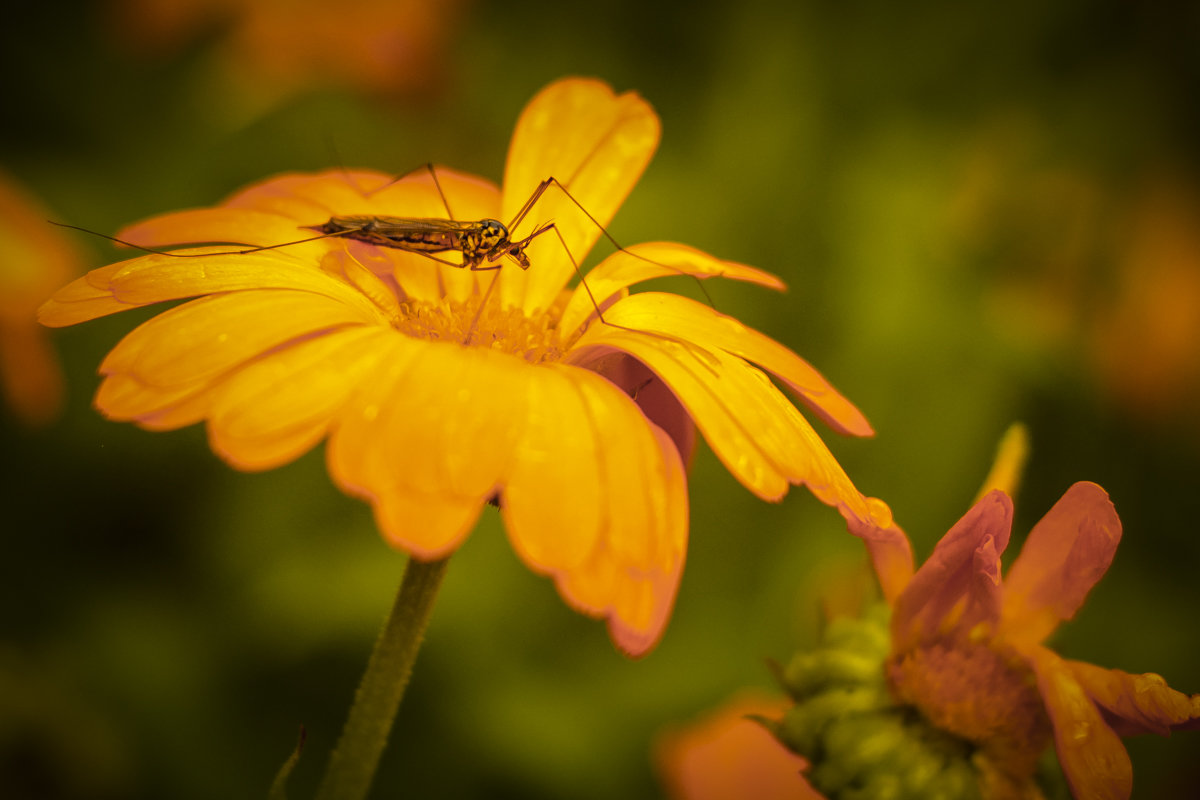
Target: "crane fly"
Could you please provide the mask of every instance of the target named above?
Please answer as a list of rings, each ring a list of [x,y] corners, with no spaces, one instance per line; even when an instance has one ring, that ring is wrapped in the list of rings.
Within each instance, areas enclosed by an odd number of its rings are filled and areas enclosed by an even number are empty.
[[[416,253],[452,267],[481,271],[498,269],[503,265],[502,258],[507,257],[523,269],[530,268],[530,261],[523,250],[537,236],[551,229],[549,225],[543,226],[524,239],[513,241],[506,226],[497,220],[485,219],[475,222],[464,222],[431,218],[409,218],[382,216],[353,215],[332,217],[324,224],[304,228],[329,236],[352,239],[374,245]],[[461,253],[461,263],[434,255],[452,251]]]
[[[415,218],[374,215],[331,216],[325,223],[300,227],[318,235],[271,245],[251,246],[222,253],[173,253],[147,247],[102,234],[96,234],[122,245],[150,253],[182,258],[210,258],[216,255],[246,255],[331,238],[345,238],[371,245],[413,253],[454,268],[482,271],[499,270],[508,259],[525,271],[532,266],[525,250],[540,235],[553,231],[561,244],[593,306],[598,321],[611,327],[641,333],[648,333],[605,320],[598,301],[587,283],[577,260],[554,222],[543,223],[526,236],[514,239],[510,232],[518,227],[549,188],[557,187],[617,249],[641,260],[680,274],[687,274],[623,248],[594,216],[554,176],[542,180],[508,224],[489,218],[473,221],[461,221],[454,219],[434,166],[427,165],[404,174],[369,192],[365,196],[381,191],[422,169],[428,171],[449,218]],[[476,315],[477,321],[496,282],[490,282]],[[653,334],[677,342],[692,350],[690,343],[663,333]],[[92,234],[96,232],[63,223],[53,223]],[[458,262],[442,256],[452,252],[461,254]],[[708,299],[707,292],[697,278],[697,284]]]

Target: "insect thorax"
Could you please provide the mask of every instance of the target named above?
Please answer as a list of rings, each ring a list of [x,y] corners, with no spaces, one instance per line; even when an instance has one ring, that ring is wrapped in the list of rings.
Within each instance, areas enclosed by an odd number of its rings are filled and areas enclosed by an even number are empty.
[[[507,228],[497,220],[491,219],[484,219],[474,225],[464,233],[460,242],[462,251],[465,257],[480,256],[488,254],[508,244],[509,236]]]

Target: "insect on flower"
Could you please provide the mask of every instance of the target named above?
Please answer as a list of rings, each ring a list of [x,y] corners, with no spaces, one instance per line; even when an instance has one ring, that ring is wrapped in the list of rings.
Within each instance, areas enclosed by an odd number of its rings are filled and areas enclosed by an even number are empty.
[[[525,271],[532,265],[525,249],[538,237],[549,232],[555,233],[601,323],[626,330],[637,330],[607,321],[574,255],[554,222],[540,224],[526,236],[516,239],[509,231],[516,231],[548,189],[556,187],[620,253],[659,268],[664,273],[693,277],[711,307],[711,299],[696,275],[632,252],[621,246],[590,212],[554,176],[543,179],[507,225],[495,219],[487,218],[474,221],[462,221],[455,219],[433,163],[428,163],[363,194],[363,199],[420,172],[427,172],[447,218],[418,218],[371,214],[333,215],[323,224],[298,226],[320,235],[276,244],[253,246],[235,242],[222,243],[239,248],[225,253],[234,256],[276,250],[328,238],[341,238],[415,254],[447,266],[476,272],[500,270],[506,258]],[[213,253],[179,253],[148,247],[76,226],[55,222],[54,224],[105,238],[124,246],[154,254],[177,258],[213,258]],[[690,346],[688,342],[661,332],[655,335]],[[438,254],[458,252],[461,260],[454,261]],[[485,298],[491,294],[489,285]]]
[[[502,185],[445,167],[420,169],[399,178],[365,170],[280,175],[247,187],[216,206],[168,213],[130,226],[117,236],[142,249],[171,250],[101,267],[59,291],[38,313],[44,324],[60,327],[163,301],[185,300],[131,331],[104,360],[95,404],[107,417],[159,431],[205,422],[213,451],[239,470],[264,470],[286,464],[324,441],[330,475],[341,489],[372,504],[380,531],[391,545],[421,560],[444,559],[462,543],[489,502],[496,498],[512,545],[530,569],[551,577],[570,607],[607,620],[615,643],[631,655],[647,653],[666,626],[683,567],[688,528],[686,469],[698,431],[737,480],[762,499],[779,500],[791,485],[803,485],[845,515],[889,525],[886,506],[860,494],[785,389],[839,433],[870,435],[870,423],[818,371],[784,345],[703,303],[664,291],[629,292],[638,282],[674,275],[728,278],[782,290],[776,276],[669,241],[619,247],[583,275],[577,261],[592,249],[645,168],[659,140],[658,116],[636,93],[617,94],[600,81],[572,77],[541,90],[518,119]]]

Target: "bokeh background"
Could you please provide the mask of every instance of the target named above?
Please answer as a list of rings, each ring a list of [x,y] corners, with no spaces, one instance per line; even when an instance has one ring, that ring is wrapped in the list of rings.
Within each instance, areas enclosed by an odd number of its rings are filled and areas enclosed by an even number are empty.
[[[663,118],[663,146],[610,230],[621,243],[670,238],[781,274],[787,294],[709,282],[713,302],[801,352],[864,410],[879,432],[873,440],[826,438],[860,488],[889,502],[922,557],[970,504],[1006,426],[1024,420],[1033,439],[1012,547],[1074,480],[1094,480],[1109,490],[1126,528],[1114,567],[1055,643],[1065,655],[1131,671],[1158,671],[1180,690],[1200,692],[1200,500],[1200,5],[1070,0],[967,4],[940,1],[671,3],[378,2],[100,0],[15,4],[0,27],[4,104],[0,160],[12,198],[0,224],[0,302],[7,397],[0,418],[0,796],[8,798],[261,798],[304,724],[309,742],[291,783],[293,797],[311,797],[405,563],[375,534],[368,509],[330,486],[320,450],[272,473],[238,474],[212,456],[199,428],[158,435],[103,420],[89,405],[101,356],[146,313],[135,312],[42,336],[27,324],[32,307],[76,272],[119,257],[104,241],[47,227],[46,217],[109,233],[145,215],[216,202],[240,186],[279,172],[347,166],[401,173],[430,160],[500,179],[508,137],[521,107],[540,87],[565,74],[593,75],[645,96]],[[813,640],[822,596],[855,579],[863,552],[836,514],[799,490],[775,506],[755,500],[702,447],[692,468],[692,544],[674,619],[657,651],[635,663],[614,652],[602,625],[567,611],[550,585],[517,562],[492,511],[454,559],[373,796],[627,799],[661,796],[650,751],[662,727],[686,722],[745,686],[771,687],[766,662]],[[1136,797],[1189,797],[1200,779],[1197,738],[1131,739]],[[62,407],[53,406],[55,375],[38,353],[61,359]]]

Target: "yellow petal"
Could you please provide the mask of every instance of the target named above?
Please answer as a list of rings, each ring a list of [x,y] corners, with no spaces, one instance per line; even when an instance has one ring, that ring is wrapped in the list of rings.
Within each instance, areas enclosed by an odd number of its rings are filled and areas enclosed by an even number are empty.
[[[605,499],[601,463],[608,454],[605,436],[592,421],[590,405],[582,387],[582,377],[575,371],[543,367],[530,370],[525,388],[526,408],[524,415],[512,421],[521,428],[516,451],[504,484],[502,505],[510,540],[522,558],[530,567],[547,573],[579,566],[593,551],[603,523],[601,516]],[[618,438],[624,431],[617,430],[610,435]]]
[[[1096,706],[1075,678],[1069,666],[1049,649],[1037,646],[1026,655],[1037,677],[1038,687],[1053,725],[1057,754],[1064,773],[1075,797],[1093,800],[1128,800],[1132,789],[1132,767],[1127,753],[1119,737],[1105,722]]]
[[[261,435],[248,435],[235,439],[228,436],[222,428],[208,427],[208,441],[212,450],[233,468],[248,472],[269,470],[289,463],[313,448],[328,434],[328,420],[305,420],[290,428],[277,430]]]
[[[322,439],[350,396],[379,364],[382,338],[396,335],[385,328],[357,327],[336,331],[321,337],[305,340],[244,366],[225,381],[211,411],[208,430],[211,447],[233,466],[242,469],[268,469],[294,459]]]
[[[624,298],[605,312],[605,318],[609,323],[648,333],[657,333],[696,344],[708,350],[718,349],[756,364],[777,377],[804,402],[806,406],[839,432],[863,436],[873,434],[872,428],[860,411],[831,385],[818,371],[792,351],[761,333],[746,326],[736,319],[718,312],[708,306],[679,295],[655,292],[646,292]]]
[[[597,80],[569,78],[547,86],[532,99],[520,116],[510,146],[503,185],[502,222],[508,225],[543,180],[553,177],[563,184],[579,204],[574,203],[557,187],[549,188],[521,223],[509,232],[516,238],[530,235],[539,225],[553,221],[562,237],[562,241],[550,231],[531,243],[528,253],[533,265],[526,273],[508,267],[502,272],[501,304],[520,307],[528,311],[548,308],[574,271],[570,257],[581,263],[601,233],[597,224],[607,226],[647,165],[659,141],[660,124],[652,108],[634,93],[615,94],[609,86]]]
[[[328,447],[329,471],[345,491],[370,501],[390,543],[426,559],[444,556],[468,533],[483,503],[494,494],[511,458],[516,431],[513,421],[521,419],[525,401],[523,390],[525,370],[534,369],[521,360],[494,351],[410,339],[393,333],[373,347],[379,351],[378,364],[339,416]]]
[[[556,584],[565,601],[586,613],[606,617],[613,642],[628,655],[636,657],[646,654],[660,639],[671,614],[683,569],[688,533],[688,490],[683,464],[671,439],[665,432],[638,419],[624,403],[614,402],[611,407],[627,420],[612,419],[612,427],[595,422],[601,432],[608,431],[601,471],[604,525],[594,552],[585,563],[557,573]],[[593,390],[606,382],[597,380]]]
[[[1029,451],[1029,437],[1027,428],[1021,423],[1013,423],[1005,432],[998,447],[992,467],[984,481],[976,498],[976,502],[989,492],[996,489],[1003,491],[1011,498],[1015,500],[1021,477]]]
[[[125,337],[102,362],[100,370],[104,375],[121,374],[135,376],[144,383],[160,387],[170,387],[211,379],[252,358],[288,342],[346,326],[360,325],[370,321],[356,309],[323,295],[287,290],[262,290],[204,297],[169,310],[144,323]]]
[[[614,349],[634,356],[662,379],[681,402],[724,465],[746,487],[763,499],[778,500],[786,493],[789,483],[804,483],[821,500],[861,519],[870,519],[880,504],[870,504],[856,489],[812,427],[760,370],[720,350],[709,350],[652,335],[599,325],[593,326],[569,355],[570,362],[584,364]]]
[[[593,616],[606,618],[615,644],[634,657],[645,653],[658,641],[670,615],[683,566],[687,531],[686,481],[680,457],[670,437],[647,421],[631,400],[611,383],[588,371],[551,365],[535,369],[525,427],[501,501],[511,543],[530,567],[553,576],[560,594],[571,607]]]
[[[336,215],[361,213],[353,209],[363,209],[372,194],[391,181],[392,177],[376,171],[354,171],[329,170],[316,173],[295,173],[279,175],[239,191],[221,204],[224,208],[249,209],[287,217],[302,225],[319,224]]]
[[[133,421],[146,429],[159,431],[175,429],[196,423],[207,416],[212,403],[211,386],[207,381],[190,382],[164,387],[147,384],[133,375],[115,374],[104,377],[93,404],[108,418],[115,421]]]
[[[1041,642],[1064,620],[1072,618],[1092,588],[1109,568],[1121,536],[1121,523],[1106,492],[1095,483],[1079,482],[1070,487],[1064,495],[1034,527],[1005,578],[1003,623],[1009,635],[1030,642]]]
[[[369,316],[379,315],[376,306],[357,289],[319,270],[316,263],[288,253],[286,249],[243,255],[230,254],[227,248],[217,247],[180,251],[212,255],[204,258],[181,258],[164,255],[144,256],[94,270],[61,290],[38,311],[42,323],[55,327],[74,324],[143,305],[213,293],[250,289],[289,288],[326,295],[358,309]]]
[[[692,276],[701,279],[720,277],[749,282],[782,291],[785,287],[781,280],[767,272],[745,265],[717,259],[701,251],[679,244],[667,242],[652,242],[634,245],[614,253],[588,272],[584,281],[575,290],[564,312],[559,326],[564,339],[569,339],[588,318],[594,315],[597,307],[603,308],[606,302],[631,285],[657,277]]]
[[[590,615],[607,619],[610,637],[618,648],[629,657],[637,658],[646,655],[660,640],[671,615],[683,568],[682,560],[669,572],[653,571],[643,574],[614,558],[611,551],[600,549],[590,561],[561,575],[556,583],[561,595],[570,606]]]
[[[417,168],[402,178],[370,193],[370,213],[400,217],[433,218],[470,222],[500,216],[500,191],[494,183],[473,175],[441,166],[435,166],[436,183],[428,168]]]
[[[38,322],[49,327],[64,327],[132,308],[136,305],[123,303],[114,298],[108,288],[111,277],[121,268],[122,264],[115,264],[94,270],[70,283],[58,291],[37,310]]]
[[[474,527],[485,503],[485,499],[456,496],[440,493],[422,493],[402,485],[393,485],[381,496],[362,495],[372,503],[375,520],[386,541],[393,547],[425,561],[445,558],[459,547]]]
[[[779,500],[787,492],[788,482],[783,465],[788,447],[801,445],[792,420],[773,413],[770,401],[764,409],[762,394],[768,384],[764,375],[758,387],[744,379],[744,362],[737,363],[730,357],[703,351],[700,356],[676,342],[597,325],[570,353],[569,362],[585,365],[593,358],[602,357],[612,349],[625,352],[642,362],[664,382],[677,397],[726,468],[746,487],[765,500]],[[734,374],[743,378],[736,387]]]

